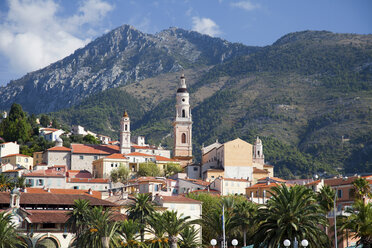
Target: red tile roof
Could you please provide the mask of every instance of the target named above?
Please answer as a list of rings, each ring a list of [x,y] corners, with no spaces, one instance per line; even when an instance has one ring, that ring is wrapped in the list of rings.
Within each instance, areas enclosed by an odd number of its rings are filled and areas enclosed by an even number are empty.
[[[282,182],[286,182],[286,180],[280,178],[274,177],[264,177],[257,180],[260,181],[264,181],[268,179],[271,179],[275,181]]]
[[[265,170],[256,168],[257,167],[253,167],[253,173],[259,173],[264,174],[262,173],[267,174],[269,173],[269,172]]]
[[[115,159],[127,159],[124,155],[119,153],[114,153],[116,154],[112,154],[104,158]]]
[[[27,155],[21,154],[11,154],[3,157],[1,158],[6,158],[16,156],[26,157],[31,158],[33,158]]]
[[[264,163],[264,167],[275,167],[273,165],[265,164]]]
[[[72,152],[75,154],[94,154],[107,155],[117,153],[119,152],[119,146],[115,145],[95,145],[77,144],[73,144],[71,145],[72,149]]]
[[[25,205],[36,205],[43,206],[41,205],[55,206],[70,206],[74,205],[74,201],[77,199],[84,199],[89,201],[92,206],[116,206],[116,204],[103,200],[90,196],[92,195],[78,194],[66,194],[44,193],[21,193],[20,202],[22,208]],[[0,192],[0,204],[9,204],[10,196],[9,192]]]
[[[199,204],[202,202],[193,199],[182,196],[178,195],[180,196],[161,196],[163,200],[163,202],[172,203],[190,203]]]
[[[269,183],[271,184],[264,183],[258,183],[256,184],[246,188],[247,189],[265,189],[274,187],[279,186],[282,184],[276,183]],[[292,186],[294,185],[288,184],[285,185],[288,186]]]
[[[143,153],[137,152],[133,152],[125,155],[128,156],[143,156],[141,157],[145,156],[149,157],[153,157],[156,155],[151,155]]]
[[[49,131],[54,132],[59,130],[60,129],[50,128],[42,128],[41,131]]]
[[[172,162],[176,162],[176,160],[168,158],[162,156],[156,155],[155,157],[156,161],[163,161]]]
[[[25,175],[23,176],[30,177],[65,177],[65,173],[63,172],[53,170],[49,169],[47,170],[38,170],[23,174]]]
[[[196,194],[201,193],[206,193],[214,195],[219,195],[220,193],[220,191],[211,189],[207,190],[209,189],[205,189],[201,190],[195,190],[188,193],[192,193]]]
[[[185,180],[195,184],[206,186],[207,186],[211,183],[210,182],[202,181],[204,180],[190,179],[182,179],[180,180]]]
[[[101,199],[101,192],[97,191],[90,191],[93,193],[90,195],[88,191],[89,190],[70,189],[56,189],[52,188],[48,190],[50,190],[50,192],[42,188],[27,188],[27,193],[31,193],[48,194],[60,194],[79,195],[86,195]]]
[[[29,223],[59,223],[63,224],[66,223],[69,217],[68,214],[71,211],[61,210],[27,210],[27,212],[31,214],[29,215],[28,215],[26,220],[29,219]]]
[[[48,151],[71,151],[71,148],[69,148],[61,146],[62,147],[58,146],[54,146],[56,147],[49,148]]]
[[[327,185],[331,186],[346,185],[350,185],[352,184],[354,180],[358,178],[357,176],[352,176],[354,177],[342,178],[336,178],[324,179],[324,184]]]

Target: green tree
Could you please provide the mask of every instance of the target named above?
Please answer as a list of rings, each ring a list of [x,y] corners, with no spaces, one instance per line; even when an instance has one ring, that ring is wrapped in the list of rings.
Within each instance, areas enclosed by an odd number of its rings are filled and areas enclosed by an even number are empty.
[[[182,231],[180,234],[181,238],[180,244],[180,248],[191,248],[200,247],[201,245],[199,239],[198,241],[199,230],[197,229],[193,226],[186,226]]]
[[[335,191],[332,187],[328,185],[324,185],[320,190],[320,191],[316,193],[316,197],[318,202],[320,206],[324,212],[326,214],[332,210],[334,206],[334,203]]]
[[[20,246],[22,247],[26,247],[26,244],[20,239],[15,227],[11,220],[12,215],[8,213],[4,212],[0,212],[0,248],[16,248]]]
[[[49,116],[48,116],[44,114],[42,114],[40,118],[40,125],[44,127],[48,127],[49,126],[51,121],[50,120]]]
[[[154,236],[155,237],[151,240],[147,240],[152,243],[152,247],[155,248],[164,248],[169,246],[168,243],[168,238],[165,236],[166,232],[163,221],[163,214],[158,212],[153,212],[152,214],[148,216],[148,222],[149,228],[146,228],[148,232],[153,234]]]
[[[139,166],[138,173],[137,171],[137,176],[150,176],[154,177],[162,175],[161,174],[160,170],[156,164],[152,162],[147,162],[145,163],[140,163]]]
[[[182,214],[178,216],[177,212],[175,211],[167,211],[163,213],[163,219],[162,217],[164,227],[168,235],[171,248],[177,248],[178,237],[185,229],[186,228],[192,224],[193,223],[189,221],[190,217],[188,216],[184,217]]]
[[[56,118],[53,118],[52,121],[52,128],[54,128],[59,129],[60,127],[61,126]]]
[[[140,224],[140,228],[141,242],[145,241],[144,240],[144,237],[145,229],[147,222],[147,217],[154,213],[154,207],[151,202],[151,194],[137,194],[135,197],[134,201],[129,207],[127,211],[128,217],[129,219],[138,220]]]
[[[77,236],[75,244],[77,247],[92,248],[100,248],[119,247],[120,245],[121,239],[119,235],[119,226],[118,222],[113,219],[113,214],[109,208],[104,210],[102,206],[95,206],[86,213],[86,217],[87,221],[83,230],[82,234],[78,237]]]
[[[359,239],[356,244],[358,245],[362,244],[364,248],[365,247],[372,247],[372,204],[370,203],[366,204],[365,205],[363,201],[359,200],[354,203],[353,208],[346,210],[350,215],[343,222],[341,226],[341,230],[345,230],[347,229],[351,231],[354,238]]]
[[[130,248],[135,247],[137,247],[137,241],[136,241],[138,234],[140,231],[140,226],[138,222],[134,220],[130,219],[129,220],[125,220],[122,222],[120,224],[119,230],[121,234],[124,238],[126,242],[126,247]]]
[[[85,228],[88,221],[88,213],[90,209],[89,202],[88,200],[82,199],[78,199],[74,201],[73,211],[72,209],[72,211],[68,213],[68,217],[67,224],[73,233],[75,233],[77,239],[81,236],[84,231]]]
[[[91,144],[98,144],[100,143],[99,140],[92,135],[90,134],[89,134],[85,136],[84,137],[83,139],[84,143]]]
[[[32,130],[31,126],[26,117],[26,113],[22,109],[21,105],[14,103],[11,107],[8,117],[0,123],[0,135],[7,141],[16,141],[25,142],[29,141],[32,134]]]
[[[255,223],[258,207],[257,205],[245,199],[245,200],[237,203],[234,208],[233,225],[239,228],[240,230],[243,234],[243,245],[246,246],[247,238],[247,232],[249,238],[253,237],[253,234],[255,230]]]
[[[364,178],[357,178],[353,181],[352,185],[353,184],[352,194],[354,194],[355,198],[355,199],[359,200],[363,199],[367,197],[371,198],[372,196],[371,189],[368,181]]]
[[[124,184],[128,184],[127,183],[130,177],[130,170],[125,166],[121,164],[118,168],[111,171],[110,176],[111,180],[115,183],[120,182]]]
[[[9,177],[9,176],[2,174],[0,174],[0,191],[6,191],[10,189],[11,189],[12,185],[11,186],[11,181]]]
[[[179,173],[183,171],[182,167],[178,164],[172,163],[167,163],[166,166],[164,173],[165,176],[167,177],[171,175]]]
[[[296,238],[299,240],[307,239],[311,247],[330,247],[329,239],[325,233],[320,229],[319,225],[327,226],[327,221],[323,211],[316,201],[314,192],[306,187],[297,185],[289,188],[285,184],[272,188],[272,198],[269,199],[265,207],[259,208],[257,215],[257,221],[258,227],[254,235],[254,245],[258,247],[263,244],[270,248],[282,247],[285,239],[293,240]]]

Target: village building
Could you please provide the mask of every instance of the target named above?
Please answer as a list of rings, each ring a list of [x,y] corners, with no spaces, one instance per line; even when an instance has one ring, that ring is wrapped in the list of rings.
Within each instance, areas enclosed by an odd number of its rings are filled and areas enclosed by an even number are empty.
[[[8,142],[0,144],[0,159],[8,155],[15,154],[19,154],[20,150],[19,149],[19,144],[18,146],[17,142]],[[1,159],[0,162],[2,162]]]
[[[209,188],[216,191],[220,192],[220,195],[245,195],[246,193],[246,188],[250,186],[251,184],[249,180],[243,179],[225,178],[221,176],[217,177],[214,181],[210,183]]]
[[[5,164],[6,163],[10,164],[17,167],[22,167],[28,170],[32,170],[33,166],[33,158],[27,155],[19,154],[12,154],[2,157],[2,159],[1,163]]]
[[[110,178],[111,172],[121,166],[123,166],[127,168],[129,168],[129,159],[122,154],[119,153],[115,153],[103,158],[93,161],[93,171],[92,173],[94,178]]]

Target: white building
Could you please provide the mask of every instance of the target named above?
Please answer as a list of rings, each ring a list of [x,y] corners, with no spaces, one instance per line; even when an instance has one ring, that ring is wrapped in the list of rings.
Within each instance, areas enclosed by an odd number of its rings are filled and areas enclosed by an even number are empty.
[[[15,142],[8,142],[0,144],[0,158],[11,154],[19,154],[19,145]]]
[[[210,189],[219,191],[221,195],[245,195],[246,191],[246,188],[251,186],[251,182],[247,180],[243,179],[226,178],[220,177],[218,178],[217,178],[212,182],[209,184]]]
[[[40,128],[39,131],[39,136],[41,136],[45,138],[46,140],[54,142],[55,141],[59,138],[60,138],[61,135],[65,133],[65,131],[63,130],[52,128]]]

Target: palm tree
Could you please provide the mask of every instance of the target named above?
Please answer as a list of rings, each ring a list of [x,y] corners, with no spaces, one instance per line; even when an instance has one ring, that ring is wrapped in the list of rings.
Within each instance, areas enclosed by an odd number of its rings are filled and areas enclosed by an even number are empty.
[[[78,199],[74,201],[73,211],[72,209],[72,211],[68,213],[69,219],[67,220],[67,224],[73,233],[75,233],[77,240],[83,232],[85,228],[88,221],[88,213],[90,209],[89,202],[88,200],[82,199]]]
[[[19,188],[23,189],[27,187],[26,180],[26,178],[22,176],[23,177],[17,177],[15,182],[15,186]]]
[[[133,220],[126,220],[121,223],[119,228],[121,235],[125,238],[127,245],[127,247],[131,247],[131,246],[136,244],[136,239],[140,230],[140,226],[139,223]]]
[[[244,246],[246,246],[247,236],[247,232],[251,233],[249,234],[250,238],[253,234],[255,225],[254,224],[255,221],[258,208],[256,204],[253,203],[246,200],[241,202],[237,203],[233,211],[234,212],[233,221],[232,219],[234,227],[239,227],[240,229],[243,233],[243,242]]]
[[[11,188],[11,181],[8,176],[4,175],[5,174],[0,174],[0,191],[6,191]]]
[[[16,248],[20,246],[22,247],[26,247],[26,245],[19,237],[18,233],[16,232],[16,228],[12,222],[11,221],[11,217],[12,215],[5,212],[1,212],[3,213],[0,213],[0,248]]]
[[[163,224],[165,229],[168,234],[169,240],[171,245],[169,246],[172,248],[177,248],[177,245],[178,237],[183,230],[193,223],[187,220],[191,217],[187,216],[185,217],[181,214],[179,217],[176,211],[167,211],[163,213]]]
[[[355,195],[355,199],[360,200],[365,198],[366,197],[372,197],[371,189],[369,185],[369,182],[364,178],[356,178],[353,182],[353,194]]]
[[[332,189],[332,187],[328,185],[324,185],[316,195],[317,201],[324,212],[325,216],[326,215],[333,209],[334,205],[334,198],[336,193],[334,189]],[[325,226],[325,232],[328,233],[327,226]]]
[[[168,238],[166,238],[165,233],[166,235],[166,230],[163,223],[163,214],[156,212],[155,212],[148,216],[148,220],[147,220],[150,227],[146,230],[154,235],[154,239],[152,240],[148,240],[153,243],[152,247],[157,247],[161,248],[164,247],[168,247]]]
[[[193,226],[187,226],[180,234],[181,237],[180,248],[191,248],[200,247],[200,244],[198,240],[199,230],[197,229]]]
[[[111,211],[106,209],[105,212],[101,206],[96,206],[88,212],[87,219],[86,228],[83,229],[83,233],[76,240],[76,247],[97,248],[103,248],[116,247],[120,246],[119,225],[116,221],[113,220],[113,216]]]
[[[360,200],[355,202],[352,209],[347,209],[346,211],[351,214],[351,215],[346,218],[342,223],[341,230],[345,230],[346,229],[350,230],[353,234],[354,238],[359,238],[357,245],[363,244],[363,247],[372,247],[372,203],[365,204]]]
[[[328,236],[319,228],[319,225],[327,225],[327,220],[320,207],[316,202],[314,192],[306,187],[297,185],[290,188],[284,185],[273,187],[271,192],[272,198],[268,201],[266,206],[259,208],[257,215],[257,221],[258,227],[254,235],[254,246],[261,247],[265,245],[270,248],[282,246],[285,239],[294,240],[296,237],[298,241],[306,238],[309,241],[310,247],[330,247]]]
[[[144,240],[145,227],[147,223],[147,216],[151,215],[154,211],[154,207],[151,203],[151,194],[139,194],[137,195],[136,195],[134,203],[131,205],[127,211],[128,217],[130,219],[139,220],[139,222],[141,226],[140,232],[141,238],[141,242],[145,241]]]

